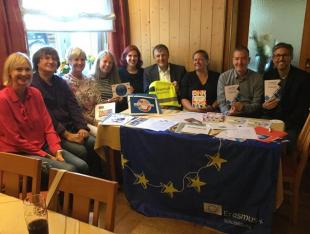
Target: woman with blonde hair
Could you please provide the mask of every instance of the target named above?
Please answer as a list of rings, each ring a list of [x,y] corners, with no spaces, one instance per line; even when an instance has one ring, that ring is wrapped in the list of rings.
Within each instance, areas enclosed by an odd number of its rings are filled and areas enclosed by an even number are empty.
[[[61,149],[60,140],[54,129],[51,118],[46,108],[40,91],[30,85],[32,81],[32,65],[28,57],[22,53],[18,52],[10,55],[7,59],[4,65],[3,79],[3,83],[6,87],[0,91],[0,151],[31,155],[30,157],[38,158],[47,163],[52,167],[73,171],[84,173],[88,173],[88,167],[87,163],[69,152]]]

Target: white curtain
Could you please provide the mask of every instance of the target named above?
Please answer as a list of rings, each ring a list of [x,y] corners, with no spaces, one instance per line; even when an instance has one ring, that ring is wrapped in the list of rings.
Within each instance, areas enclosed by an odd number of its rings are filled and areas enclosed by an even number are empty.
[[[21,0],[22,4],[21,5],[23,17],[25,24],[26,31],[61,31],[66,32],[75,31],[113,31],[115,15],[113,9],[112,0],[86,0],[82,1],[72,0]]]

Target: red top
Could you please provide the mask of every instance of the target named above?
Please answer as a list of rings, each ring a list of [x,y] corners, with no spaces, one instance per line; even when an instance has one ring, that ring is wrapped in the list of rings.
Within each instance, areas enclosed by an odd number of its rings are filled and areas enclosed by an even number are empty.
[[[9,86],[0,91],[0,151],[16,153],[24,153],[33,155],[46,156],[47,152],[43,151],[42,148],[47,142],[50,151],[54,156],[57,150],[61,149],[60,140],[53,127],[51,118],[46,108],[42,97],[40,91],[32,87],[27,87],[25,101],[22,103],[12,87]]]

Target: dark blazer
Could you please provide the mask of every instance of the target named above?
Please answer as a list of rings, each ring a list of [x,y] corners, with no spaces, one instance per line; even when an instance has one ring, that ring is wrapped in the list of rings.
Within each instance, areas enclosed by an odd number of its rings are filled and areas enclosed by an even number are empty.
[[[148,93],[149,89],[149,85],[154,81],[159,80],[158,64],[154,64],[144,69],[143,80],[144,88],[144,92],[147,93]],[[170,77],[172,82],[176,80],[180,88],[181,85],[181,81],[183,76],[185,75],[186,71],[185,67],[183,66],[178,65],[169,63],[170,67]]]
[[[289,73],[284,84],[281,88],[281,93],[280,104],[274,109],[269,111],[265,110],[267,117],[272,118],[280,119],[284,121],[286,129],[296,129],[298,132],[302,127],[307,117],[309,112],[310,98],[310,74],[298,68],[291,66]],[[272,69],[264,74],[264,80],[280,79],[277,69]]]

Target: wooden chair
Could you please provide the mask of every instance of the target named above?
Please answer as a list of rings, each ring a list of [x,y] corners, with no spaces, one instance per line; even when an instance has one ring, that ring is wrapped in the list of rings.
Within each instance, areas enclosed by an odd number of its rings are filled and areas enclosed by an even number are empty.
[[[283,174],[284,190],[284,194],[290,196],[291,208],[290,220],[293,224],[297,224],[298,220],[299,197],[300,195],[300,186],[302,178],[308,159],[310,152],[310,113],[298,137],[297,144],[297,149],[294,153],[294,155],[288,155],[283,161]]]
[[[96,226],[102,227],[110,231],[114,230],[115,207],[117,188],[117,182],[110,181],[77,173],[69,172],[65,172],[59,182],[51,201],[49,208],[56,211],[72,217],[84,222],[90,223]],[[49,189],[58,171],[57,169],[50,169],[49,174]],[[104,216],[102,213],[104,204],[105,205]],[[93,213],[91,207],[91,203],[93,200]],[[89,222],[90,218],[93,221]]]
[[[40,194],[41,172],[41,160],[24,156],[19,155],[10,153],[0,152],[0,192],[19,198],[24,199],[27,194],[27,183],[31,177],[32,184],[31,188],[32,194]]]

